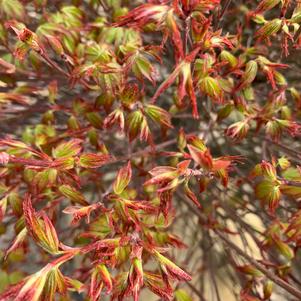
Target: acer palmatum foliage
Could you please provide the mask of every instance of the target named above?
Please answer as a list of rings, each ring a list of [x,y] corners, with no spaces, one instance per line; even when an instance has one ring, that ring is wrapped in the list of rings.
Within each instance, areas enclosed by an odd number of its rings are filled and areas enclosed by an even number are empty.
[[[234,300],[251,301],[279,299],[301,299],[301,277],[300,270],[301,214],[299,200],[301,196],[300,137],[301,97],[298,80],[300,69],[298,58],[301,41],[301,3],[293,0],[234,1],[228,0],[156,0],[142,1],[98,0],[47,1],[0,0],[0,111],[1,115],[0,164],[0,239],[1,244],[0,301],[77,300],[128,299],[151,300],[150,292],[162,300],[222,300],[231,293]]]

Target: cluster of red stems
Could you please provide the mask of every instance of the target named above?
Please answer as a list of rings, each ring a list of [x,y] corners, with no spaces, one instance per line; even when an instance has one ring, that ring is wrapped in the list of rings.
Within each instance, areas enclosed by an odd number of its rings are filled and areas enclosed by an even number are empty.
[[[106,0],[49,1],[44,0],[0,0],[0,112],[2,126],[0,145],[0,205],[1,281],[6,283],[0,296],[0,301],[74,300],[74,294],[81,294],[86,300],[99,301],[107,295],[113,300],[138,299],[142,289],[149,289],[162,300],[192,301],[197,290],[180,289],[177,282],[182,281],[184,288],[194,287],[193,280],[200,271],[187,271],[170,251],[175,248],[183,248],[185,238],[174,235],[172,224],[182,218],[176,211],[183,201],[198,219],[197,225],[236,254],[241,260],[228,260],[233,270],[245,276],[239,297],[243,301],[270,300],[275,283],[292,296],[301,299],[300,281],[294,271],[301,240],[301,212],[297,203],[301,195],[301,153],[293,146],[300,136],[301,94],[284,76],[292,68],[278,60],[286,60],[301,47],[301,2],[292,0],[234,1],[228,0],[160,0],[138,1]],[[231,241],[239,233],[230,229],[219,216],[222,208],[246,232],[255,230],[236,213],[258,208],[266,227],[263,233],[253,233],[263,258],[257,260]],[[252,191],[245,195],[242,188],[250,185]],[[19,264],[36,270],[31,274]],[[214,140],[223,141],[219,148]],[[222,201],[221,194],[229,196]]]

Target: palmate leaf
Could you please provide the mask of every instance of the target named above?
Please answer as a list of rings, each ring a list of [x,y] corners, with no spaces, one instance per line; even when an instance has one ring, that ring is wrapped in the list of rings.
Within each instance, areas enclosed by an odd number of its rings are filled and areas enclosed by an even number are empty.
[[[40,270],[32,275],[28,276],[17,284],[9,287],[4,293],[0,294],[0,301],[7,301],[12,299],[20,301],[25,301],[29,299],[33,301],[38,301],[42,299],[46,299],[50,301],[54,301],[56,292],[58,292],[61,294],[65,294],[68,286],[70,288],[69,280],[65,279],[65,278],[59,269],[60,265],[71,259],[76,253],[71,252],[62,256],[48,264]]]
[[[155,257],[158,261],[163,271],[163,273],[170,275],[170,277],[180,280],[184,281],[189,281],[192,279],[190,275],[188,275],[185,271],[180,268],[167,258],[158,252],[156,251],[154,251],[154,255]]]
[[[209,96],[214,99],[220,101],[223,93],[221,88],[218,82],[219,81],[214,78],[209,76],[207,76],[202,79],[201,79],[199,83],[200,89],[204,94]]]
[[[299,73],[297,56],[301,43],[301,5],[299,1],[279,0],[237,1],[205,0],[141,0],[137,1],[105,0],[74,1],[20,0],[0,0],[0,116],[1,120],[0,159],[0,229],[3,258],[0,262],[2,286],[7,289],[0,293],[0,301],[28,301],[87,299],[96,301],[103,298],[122,301],[143,299],[141,292],[146,288],[164,301],[219,300],[226,299],[220,275],[226,279],[227,293],[246,301],[283,299],[301,300],[301,293],[297,270],[301,243],[301,195],[300,140],[301,94],[296,79]]]
[[[77,155],[80,153],[81,149],[81,145],[82,141],[77,139],[72,140],[67,142],[64,142],[59,145],[54,149],[53,150],[53,156],[56,158],[72,157]]]
[[[299,198],[301,195],[301,188],[300,186],[286,185],[281,185],[280,188],[281,192],[286,195],[291,196],[293,196],[295,198]]]
[[[256,186],[255,190],[256,196],[266,204],[268,204],[270,210],[271,210],[272,213],[278,206],[281,195],[281,192],[279,183],[266,179],[267,180],[263,180]]]
[[[89,295],[92,301],[96,300],[94,301],[98,300],[104,287],[105,287],[107,295],[108,294],[110,294],[113,288],[113,285],[111,276],[107,268],[104,264],[99,264],[93,269],[89,291]]]
[[[195,118],[198,118],[198,113],[197,109],[196,96],[193,85],[192,73],[191,68],[192,68],[191,63],[195,58],[200,48],[197,48],[192,51],[183,59],[179,62],[172,72],[160,85],[157,89],[152,99],[152,102],[155,102],[159,96],[173,84],[179,76],[178,92],[179,102],[181,103],[184,97],[187,95],[190,97],[192,106],[193,114]]]
[[[119,171],[113,185],[113,190],[116,194],[120,195],[129,184],[131,180],[132,174],[132,170],[130,161],[129,160],[128,164],[121,169]]]
[[[155,70],[152,63],[146,58],[142,56],[135,56],[133,59],[132,57],[133,63],[130,63],[133,72],[138,79],[143,80],[144,77],[154,84],[155,80],[155,74],[156,76]]]
[[[171,123],[171,116],[168,112],[161,108],[157,106],[153,105],[148,105],[145,107],[145,111],[148,116],[157,123],[158,123],[163,126],[168,128],[172,128],[173,127]]]
[[[25,12],[24,7],[20,1],[16,0],[1,0],[0,3],[0,11],[5,14],[8,18],[15,18],[21,20],[24,18],[25,14]]]
[[[6,250],[4,259],[6,259],[9,255],[12,252],[20,247],[24,242],[27,236],[28,230],[24,227],[18,234],[15,238],[14,240],[8,249]]]
[[[55,228],[50,220],[44,212],[41,213],[41,218],[39,218],[36,212],[32,206],[31,200],[31,196],[27,194],[23,202],[23,209],[25,217],[26,225],[27,230],[38,244],[45,250],[51,254],[59,254],[59,242]]]
[[[111,157],[109,155],[97,154],[92,153],[88,153],[86,154],[82,154],[79,159],[79,165],[84,168],[97,168],[105,164],[109,161]]]
[[[88,205],[88,203],[85,199],[85,198],[80,191],[78,191],[69,185],[61,185],[58,189],[61,194],[72,201],[79,204],[84,206]]]

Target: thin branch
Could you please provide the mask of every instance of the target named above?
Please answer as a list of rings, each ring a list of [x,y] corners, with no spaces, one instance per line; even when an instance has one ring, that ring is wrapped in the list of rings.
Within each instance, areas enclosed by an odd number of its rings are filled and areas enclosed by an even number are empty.
[[[198,291],[191,283],[187,282],[187,284],[195,294],[199,297],[201,301],[206,301],[206,300],[201,293],[201,292]]]
[[[230,5],[232,0],[226,0],[224,5],[220,13],[218,14],[215,29],[219,29],[218,28],[222,21]]]
[[[226,0],[226,1],[220,14],[219,15],[219,22],[221,22],[230,5],[232,0]]]
[[[209,266],[209,270],[210,276],[212,280],[214,289],[215,290],[215,294],[217,299],[217,301],[221,301],[222,300],[220,294],[216,278],[216,274],[215,276],[212,265],[213,260],[212,259],[212,253],[209,253],[209,259],[210,263]],[[209,238],[213,245],[213,243],[212,238],[210,234],[209,237]]]
[[[212,229],[218,236],[218,237],[224,241],[224,243],[239,255],[243,257],[247,261],[250,263],[260,271],[268,278],[276,284],[284,289],[292,295],[298,298],[298,300],[301,300],[301,291],[277,276],[276,274],[266,268],[262,264],[252,257],[244,252],[243,250],[234,243],[223,233],[217,229]],[[202,222],[206,223],[206,217],[194,207],[188,199],[183,194],[182,199],[189,208],[199,217]]]
[[[301,291],[277,276],[276,275],[276,274],[267,269],[260,263],[256,260],[247,254],[242,250],[226,236],[221,232],[219,230],[215,230],[215,232],[229,247],[259,270],[260,271],[268,278],[276,284],[283,288],[284,289],[292,295],[298,298],[298,300],[301,300]]]
[[[298,159],[301,159],[301,153],[292,148],[289,147],[273,140],[269,138],[265,138],[265,140],[269,142],[270,143],[271,143],[285,151],[289,153],[291,153],[295,155]]]
[[[169,140],[157,145],[156,146],[154,150],[152,146],[149,146],[142,150],[135,152],[130,155],[120,156],[122,157],[117,157],[113,160],[105,164],[107,165],[119,162],[124,161],[130,160],[131,158],[135,158],[139,156],[144,156],[155,155],[159,152],[158,151],[163,149],[176,143],[177,143],[177,138],[175,138],[170,140]],[[191,133],[186,134],[188,135],[193,135],[197,133],[198,132],[193,132]]]

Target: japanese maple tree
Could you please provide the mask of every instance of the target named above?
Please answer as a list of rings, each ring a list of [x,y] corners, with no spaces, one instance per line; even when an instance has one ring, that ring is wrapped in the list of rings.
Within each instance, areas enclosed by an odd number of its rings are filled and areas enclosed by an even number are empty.
[[[301,300],[300,248],[301,244],[301,148],[300,137],[301,99],[300,88],[301,2],[296,0],[64,0],[0,0],[0,247],[0,301],[109,300],[174,300],[179,301],[202,300],[216,301],[227,300],[257,301],[270,300]]]

